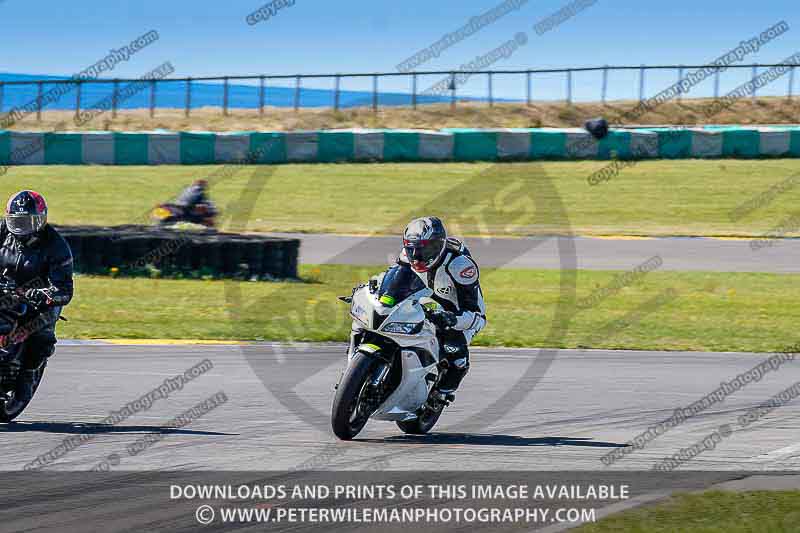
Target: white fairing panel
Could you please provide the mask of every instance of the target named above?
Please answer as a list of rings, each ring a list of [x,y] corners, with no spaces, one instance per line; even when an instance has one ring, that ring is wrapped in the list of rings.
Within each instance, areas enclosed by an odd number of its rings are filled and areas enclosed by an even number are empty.
[[[373,329],[372,320],[372,311],[378,307],[383,307],[371,293],[366,286],[356,291],[353,295],[353,300],[351,304],[350,314],[357,323],[362,327],[368,329]]]
[[[425,376],[429,373],[436,373],[436,364],[423,367],[417,354],[409,350],[402,350],[401,355],[402,359],[403,377],[398,387],[373,415],[373,418],[387,420],[401,420],[415,418],[414,412],[428,399],[430,383],[425,380]]]

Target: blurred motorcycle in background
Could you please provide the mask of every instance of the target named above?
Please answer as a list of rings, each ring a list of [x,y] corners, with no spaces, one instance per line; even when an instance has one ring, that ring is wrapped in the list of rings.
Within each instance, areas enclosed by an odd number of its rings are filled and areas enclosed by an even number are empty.
[[[151,211],[151,216],[158,226],[164,227],[173,225],[184,222],[202,225],[209,228],[215,227],[215,221],[218,213],[214,205],[209,202],[195,205],[190,207],[186,207],[173,203],[164,203],[157,206]]]

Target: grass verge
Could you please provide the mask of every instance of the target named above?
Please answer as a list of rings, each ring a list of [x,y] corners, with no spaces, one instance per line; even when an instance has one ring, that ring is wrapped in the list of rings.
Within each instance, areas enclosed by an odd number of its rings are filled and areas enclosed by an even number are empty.
[[[612,282],[617,272],[577,271],[577,301],[589,302],[576,313],[567,313],[571,319],[558,325],[566,327],[563,334],[548,340],[558,303],[571,295],[561,294],[559,270],[485,269],[481,272],[490,325],[476,338],[476,345],[575,347],[622,349],[736,351],[777,352],[796,341],[796,325],[800,319],[800,275],[749,273],[651,272],[637,282],[603,298],[592,297]],[[81,276],[76,279],[76,300],[64,311],[69,321],[58,326],[61,338],[138,338],[330,341],[346,340],[350,322],[346,305],[336,300],[336,296],[350,294],[351,287],[379,271],[382,267],[301,266],[304,282],[266,283],[93,277]],[[241,289],[241,302],[232,297],[235,288]]]
[[[800,491],[758,491],[741,493],[713,491],[705,493],[676,495],[660,505],[642,507],[608,517],[595,524],[586,525],[575,530],[580,533],[604,533],[609,532],[642,533],[667,533],[689,531],[701,533],[784,533],[800,531]]]
[[[399,234],[410,217],[429,215],[430,204],[445,221],[458,219],[463,224],[452,229],[456,234],[529,235],[564,231],[561,225],[534,224],[534,220],[557,220],[556,198],[541,201],[540,208],[553,210],[553,215],[520,211],[520,202],[539,189],[532,183],[549,175],[564,206],[574,233],[588,235],[687,235],[754,236],[767,232],[793,213],[800,198],[799,179],[741,219],[732,216],[733,209],[800,171],[800,159],[768,160],[695,160],[643,161],[623,169],[608,182],[593,187],[587,184],[587,176],[609,164],[601,161],[541,163],[354,164],[287,165],[278,167],[261,190],[249,190],[253,167],[233,167],[231,176],[212,186],[212,198],[230,215],[244,192],[257,201],[245,227],[229,230]],[[11,168],[0,184],[0,196],[28,187],[42,192],[49,201],[51,222],[68,225],[81,224],[110,225],[148,222],[147,216],[153,205],[170,199],[195,178],[215,175],[220,166],[160,166],[126,167],[33,166]],[[789,225],[787,235],[800,235],[795,223]],[[491,167],[486,175],[474,178]]]
[[[224,116],[220,107],[205,107],[192,110],[190,117],[185,117],[184,109],[158,108],[152,118],[147,109],[120,110],[116,119],[109,113],[101,114],[86,124],[75,124],[73,111],[44,111],[40,122],[34,113],[13,125],[12,129],[53,131],[59,124],[69,129],[128,131],[149,131],[155,129],[227,131],[261,130],[322,129],[359,127],[384,128],[417,128],[472,127],[481,128],[493,125],[502,127],[581,126],[588,117],[605,116],[614,124],[628,119],[625,114],[637,109],[634,113],[639,124],[704,124],[712,120],[714,124],[780,124],[800,122],[800,100],[781,97],[759,97],[756,101],[741,98],[724,110],[715,112],[709,120],[705,112],[715,101],[709,97],[666,102],[642,114],[637,100],[573,103],[536,101],[531,104],[495,102],[493,106],[483,103],[459,102],[454,110],[449,104],[420,105],[416,110],[405,106],[384,107],[375,112],[369,107],[348,108],[336,111],[331,108],[302,108],[298,111],[288,108],[267,107],[263,116],[255,109],[232,108],[228,116]]]

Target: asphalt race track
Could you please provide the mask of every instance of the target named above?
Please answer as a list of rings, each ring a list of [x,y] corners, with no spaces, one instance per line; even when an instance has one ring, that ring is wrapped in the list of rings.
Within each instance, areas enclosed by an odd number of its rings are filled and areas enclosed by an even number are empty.
[[[70,437],[86,433],[93,437],[47,466],[47,470],[85,471],[114,456],[111,470],[285,470],[289,469],[488,470],[597,470],[605,468],[600,458],[654,424],[670,417],[676,408],[687,406],[761,361],[764,355],[725,353],[669,353],[557,350],[549,366],[537,350],[507,349],[474,349],[473,368],[455,404],[447,409],[434,434],[420,437],[403,435],[393,423],[372,421],[355,442],[337,442],[327,425],[334,384],[344,362],[343,345],[299,345],[291,348],[270,344],[247,347],[247,359],[238,345],[134,346],[62,343],[50,363],[44,382],[32,404],[15,423],[0,426],[4,470],[18,470]],[[745,429],[737,421],[739,415],[800,380],[799,362],[789,361],[755,381],[617,462],[611,469],[647,470],[657,461],[699,441],[726,423],[734,432],[712,450],[706,451],[681,468],[692,470],[800,470],[800,404],[794,402],[777,409]],[[117,425],[98,425],[99,421],[207,357],[214,368]],[[220,390],[229,400],[183,428],[169,429],[169,420]],[[126,446],[151,433],[164,438],[133,457],[127,453]],[[533,362],[536,373],[525,375]],[[514,385],[525,374],[524,383]]]
[[[682,271],[759,272],[791,273],[800,271],[800,239],[779,239],[771,242],[772,246],[751,248],[751,240],[683,237],[663,238],[600,238],[574,237],[577,259],[577,268],[595,270],[628,270],[658,254],[663,260],[662,270]],[[318,234],[276,234],[302,239],[300,262],[310,264],[328,263],[366,265],[393,262],[401,245],[400,237],[386,236],[370,237]],[[472,238],[464,239],[480,266],[493,267],[561,269],[557,240],[551,237],[533,238]]]

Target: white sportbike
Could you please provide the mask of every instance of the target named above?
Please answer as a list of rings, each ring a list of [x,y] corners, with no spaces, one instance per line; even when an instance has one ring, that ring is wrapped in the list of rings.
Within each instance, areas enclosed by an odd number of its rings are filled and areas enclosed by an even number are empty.
[[[432,293],[415,274],[395,266],[364,284],[354,288],[352,296],[339,299],[350,304],[350,314],[353,319],[353,338],[348,354],[347,365],[337,386],[332,408],[332,429],[339,439],[350,440],[360,432],[370,418],[395,422],[402,431],[413,434],[425,434],[433,428],[447,403],[431,391],[447,370],[447,359],[439,360],[439,345],[434,325],[427,319],[428,313],[439,310],[441,306],[429,297]]]

